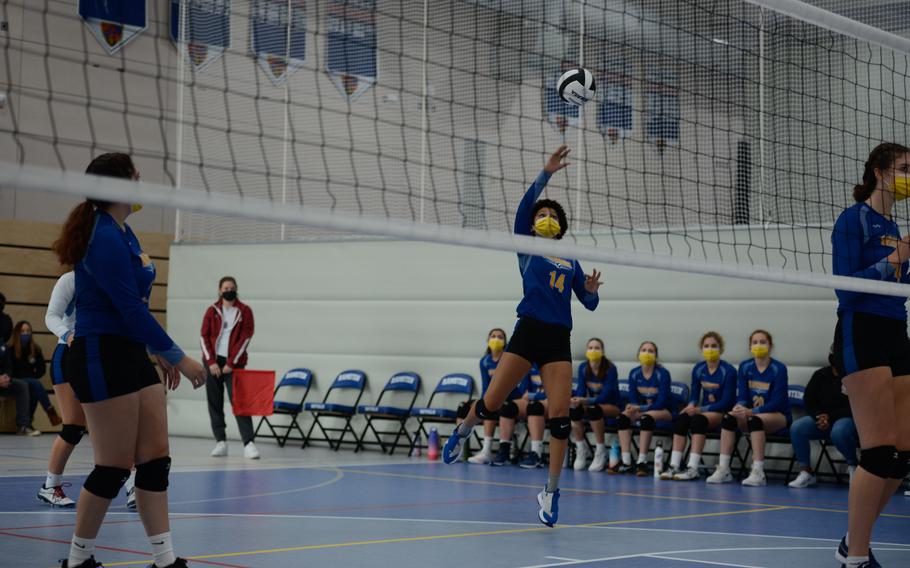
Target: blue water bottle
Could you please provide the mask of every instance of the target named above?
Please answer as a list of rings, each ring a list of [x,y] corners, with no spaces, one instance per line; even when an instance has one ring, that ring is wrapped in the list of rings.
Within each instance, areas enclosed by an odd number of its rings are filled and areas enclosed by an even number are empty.
[[[427,446],[427,455],[428,459],[434,461],[438,459],[439,455],[439,435],[437,430],[434,426],[429,432]]]

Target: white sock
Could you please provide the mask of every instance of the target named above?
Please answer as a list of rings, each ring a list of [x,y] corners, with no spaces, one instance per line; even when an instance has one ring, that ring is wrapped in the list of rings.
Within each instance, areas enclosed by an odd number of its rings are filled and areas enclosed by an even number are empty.
[[[586,444],[584,440],[578,440],[580,441],[575,441],[576,448],[580,451],[584,451]]]
[[[625,465],[631,465],[631,453],[629,452],[622,452],[621,456],[622,462]]]
[[[604,443],[597,443],[596,446],[596,450],[595,450],[597,454],[602,454],[606,452],[606,448]]]
[[[473,430],[473,426],[469,427],[466,423],[467,422],[463,422],[455,429],[455,433],[461,438],[467,438],[471,434]]]
[[[511,444],[511,440],[509,439],[500,439],[500,445],[505,444]]]
[[[539,457],[542,455],[543,447],[543,440],[531,440],[531,451],[537,453]]]
[[[672,451],[671,456],[670,465],[671,469],[678,469],[681,464],[682,458],[684,453],[680,451]]]
[[[62,482],[62,474],[54,474],[48,471],[44,487],[47,488],[57,487],[61,486]]]
[[[173,546],[170,532],[166,532],[158,535],[148,536],[152,547],[152,552],[154,559],[154,563],[157,568],[164,568],[173,564],[176,560],[176,556],[173,550]]]
[[[688,465],[689,468],[698,468],[700,463],[701,458],[701,454],[691,453],[690,454]]]
[[[868,562],[869,558],[868,556],[848,556],[845,566],[848,568],[855,568],[861,566],[863,563]]]
[[[643,451],[639,453],[637,461],[638,464],[642,464],[647,462],[647,452]]]
[[[759,470],[763,472],[764,461],[762,460],[760,461],[756,460],[754,461],[753,462],[753,469],[755,469]]]
[[[130,474],[125,483],[124,486],[127,492],[131,491],[135,485],[135,479],[136,471],[137,470],[133,469]]]
[[[487,454],[492,452],[493,437],[484,437],[483,440],[482,452]]]
[[[71,546],[68,559],[68,566],[74,567],[78,566],[88,559],[93,556],[95,547],[95,539],[83,539],[78,537],[74,534],[71,541]]]
[[[845,538],[845,543],[849,548],[849,534],[848,531],[845,535],[844,540]]]
[[[719,457],[719,467],[723,469],[729,470],[731,461],[731,455],[727,455],[721,454]]]

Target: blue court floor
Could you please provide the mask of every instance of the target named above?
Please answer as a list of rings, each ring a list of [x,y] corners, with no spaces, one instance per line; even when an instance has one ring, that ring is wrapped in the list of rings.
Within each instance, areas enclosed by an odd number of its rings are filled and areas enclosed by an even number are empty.
[[[243,461],[239,443],[233,443],[228,459],[208,458],[211,441],[196,439],[173,439],[170,501],[176,551],[196,565],[260,568],[378,566],[387,568],[437,566],[494,567],[712,567],[837,567],[832,554],[846,527],[847,488],[827,484],[795,491],[776,481],[764,489],[674,482],[566,470],[563,474],[560,525],[553,530],[537,523],[535,495],[546,480],[546,472],[462,464],[447,466],[417,458],[390,458],[371,451],[364,454],[261,444],[262,461]],[[74,520],[73,511],[48,509],[33,498],[43,479],[51,435],[34,439],[0,436],[0,567],[53,568],[67,553]],[[148,544],[137,515],[126,510],[122,494],[115,502],[99,537],[97,557],[106,566],[148,566]],[[910,567],[910,498],[896,494],[874,533],[875,553],[884,567]],[[68,470],[69,492],[74,498],[91,464],[90,447],[80,444]]]

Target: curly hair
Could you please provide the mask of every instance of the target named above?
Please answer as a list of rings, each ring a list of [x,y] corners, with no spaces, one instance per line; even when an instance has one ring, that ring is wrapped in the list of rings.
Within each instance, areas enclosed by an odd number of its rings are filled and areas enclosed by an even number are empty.
[[[560,227],[560,231],[554,238],[558,240],[564,236],[569,227],[568,219],[564,209],[557,201],[549,199],[539,199],[534,205],[530,220],[532,227],[537,213],[543,208],[552,208],[556,213]]]

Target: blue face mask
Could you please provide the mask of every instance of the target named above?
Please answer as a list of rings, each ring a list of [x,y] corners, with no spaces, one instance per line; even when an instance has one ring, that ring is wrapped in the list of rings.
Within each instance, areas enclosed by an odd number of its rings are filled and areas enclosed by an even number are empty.
[[[30,334],[20,334],[19,339],[20,337],[20,344],[23,346],[27,346],[31,343],[32,335]]]

